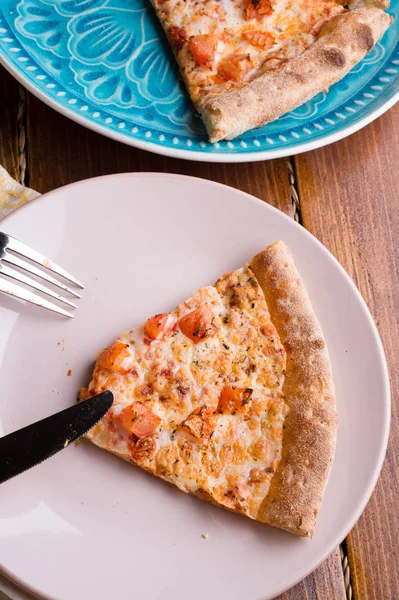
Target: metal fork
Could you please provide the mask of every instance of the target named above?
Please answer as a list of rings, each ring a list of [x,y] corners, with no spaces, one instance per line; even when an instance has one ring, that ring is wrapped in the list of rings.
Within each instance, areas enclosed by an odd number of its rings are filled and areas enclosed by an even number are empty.
[[[84,287],[76,278],[35,250],[11,236],[0,231],[0,291],[10,295],[27,301],[44,308],[65,316],[72,318],[72,314],[64,310],[53,303],[27,289],[10,281],[12,279],[51,297],[73,308],[78,308],[75,304],[49,288],[21,272],[20,269],[53,285],[76,298],[80,298],[79,294],[62,283],[45,271],[24,260],[20,256],[31,261],[60,276],[82,290]]]

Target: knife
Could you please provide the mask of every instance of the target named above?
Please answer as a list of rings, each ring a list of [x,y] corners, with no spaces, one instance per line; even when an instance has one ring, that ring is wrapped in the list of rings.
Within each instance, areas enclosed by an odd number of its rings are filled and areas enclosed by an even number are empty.
[[[11,478],[40,463],[66,447],[71,443],[77,440],[93,427],[106,413],[113,404],[113,394],[108,390],[89,399],[0,438],[0,484]]]

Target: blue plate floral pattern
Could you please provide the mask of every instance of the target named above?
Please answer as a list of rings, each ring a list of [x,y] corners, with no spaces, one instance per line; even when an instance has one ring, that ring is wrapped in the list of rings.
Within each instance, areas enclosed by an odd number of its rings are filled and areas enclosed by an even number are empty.
[[[0,56],[6,67],[34,92],[64,113],[107,135],[156,152],[206,160],[255,160],[261,157],[284,155],[325,143],[333,136],[338,138],[355,129],[393,103],[399,94],[399,49],[398,34],[399,0],[393,0],[390,12],[396,18],[393,25],[369,55],[327,93],[322,93],[300,107],[262,128],[248,132],[232,142],[209,143],[201,120],[195,113],[180,78],[174,59],[148,0],[2,0],[0,8]]]

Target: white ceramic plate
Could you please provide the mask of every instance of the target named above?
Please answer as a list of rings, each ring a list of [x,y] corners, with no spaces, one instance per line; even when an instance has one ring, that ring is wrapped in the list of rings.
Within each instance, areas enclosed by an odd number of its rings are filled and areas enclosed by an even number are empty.
[[[389,426],[389,389],[386,365],[379,337],[364,302],[336,260],[306,231],[276,209],[236,190],[206,181],[173,175],[129,174],[90,180],[62,188],[31,203],[3,221],[0,228],[31,244],[75,274],[87,285],[74,320],[68,321],[17,300],[0,297],[0,433],[5,433],[73,403],[80,386],[87,381],[96,353],[124,329],[140,323],[146,316],[171,308],[198,287],[215,281],[221,273],[239,266],[270,243],[281,238],[291,247],[328,341],[335,376],[340,422],[336,458],[313,540],[304,540],[224,511],[189,496],[86,443],[67,449],[48,461],[3,485],[0,497],[0,561],[4,573],[38,595],[57,600],[101,600],[135,598],[150,600],[250,600],[270,598],[297,582],[316,567],[339,544],[357,520],[375,485],[385,453]]]

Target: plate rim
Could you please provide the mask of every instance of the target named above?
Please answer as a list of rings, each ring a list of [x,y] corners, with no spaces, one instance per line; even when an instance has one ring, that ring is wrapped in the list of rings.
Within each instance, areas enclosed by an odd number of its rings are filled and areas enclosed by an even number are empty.
[[[312,239],[327,258],[334,263],[358,300],[371,329],[372,335],[376,343],[383,380],[383,392],[382,397],[386,406],[386,411],[382,434],[382,439],[374,469],[357,508],[343,523],[328,546],[326,546],[319,559],[313,565],[304,568],[297,576],[271,595],[262,596],[262,600],[269,600],[290,589],[305,578],[322,564],[349,534],[366,508],[380,476],[386,454],[390,434],[391,412],[391,390],[388,366],[384,349],[378,329],[365,300],[352,279],[336,257],[313,234],[277,208],[254,196],[231,186],[199,177],[173,173],[151,172],[145,171],[143,172],[133,172],[109,174],[81,180],[60,187],[41,195],[24,205],[16,209],[0,220],[0,226],[17,213],[21,212],[26,206],[45,200],[63,190],[87,184],[93,181],[108,179],[137,178],[171,178],[177,180],[185,179],[194,182],[198,180],[212,187],[221,188],[226,188],[231,192],[243,195],[251,202],[264,205],[266,210],[270,210],[300,229],[305,236]],[[57,600],[56,596],[50,596],[31,586],[8,569],[0,561],[0,571],[8,580],[37,597],[46,600]]]
[[[399,89],[395,92],[380,106],[349,126],[344,127],[335,132],[317,139],[294,146],[290,146],[277,150],[266,150],[243,153],[233,153],[225,152],[220,154],[211,152],[207,153],[186,149],[179,149],[137,139],[107,128],[103,125],[92,121],[63,106],[46,94],[11,63],[0,50],[0,63],[15,79],[40,100],[64,116],[84,127],[99,134],[129,146],[164,156],[181,159],[202,162],[227,163],[236,163],[255,162],[292,156],[326,146],[352,135],[375,120],[387,111],[399,101]]]

